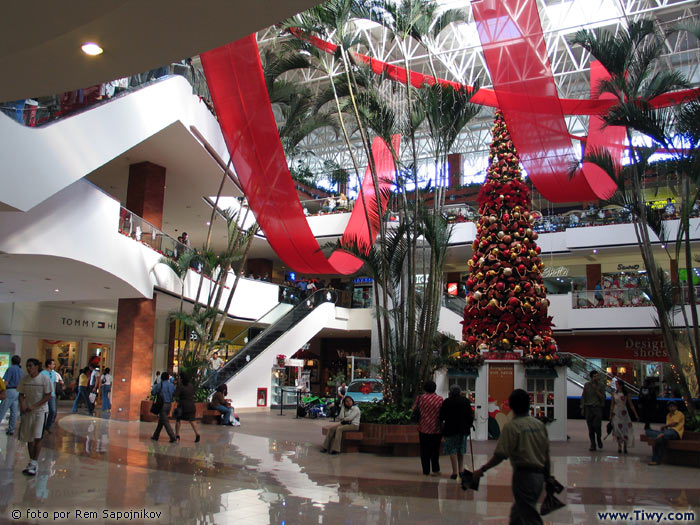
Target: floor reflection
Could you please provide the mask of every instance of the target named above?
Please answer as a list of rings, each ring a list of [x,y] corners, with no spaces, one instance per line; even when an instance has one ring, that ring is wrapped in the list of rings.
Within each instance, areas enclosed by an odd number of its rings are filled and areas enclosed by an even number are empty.
[[[26,459],[26,445],[3,435],[0,439],[0,508],[3,518],[14,509],[29,507],[59,509],[91,508],[117,510],[144,509],[161,511],[160,522],[210,523],[371,523],[500,523],[507,519],[511,502],[510,467],[504,464],[491,471],[479,492],[463,492],[458,483],[448,478],[422,477],[416,458],[393,458],[362,454],[331,456],[321,454],[310,440],[318,437],[309,430],[309,442],[302,443],[247,434],[242,428],[232,432],[215,427],[203,429],[202,443],[183,442],[174,444],[149,440],[153,425],[69,415],[60,418],[56,432],[46,437],[35,479],[20,474]],[[580,523],[594,521],[595,511],[643,508],[647,510],[700,508],[700,496],[694,469],[662,466],[651,472],[640,457],[601,456],[557,456],[553,458],[556,476],[568,486],[564,496],[568,506],[552,515],[549,523]],[[486,460],[486,450],[478,453],[476,463]],[[449,468],[445,457],[443,467]]]

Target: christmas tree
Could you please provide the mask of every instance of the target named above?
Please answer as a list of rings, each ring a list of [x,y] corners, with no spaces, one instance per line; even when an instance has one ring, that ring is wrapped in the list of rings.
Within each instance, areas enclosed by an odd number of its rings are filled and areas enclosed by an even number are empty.
[[[500,351],[524,349],[524,362],[559,362],[551,330],[552,324],[548,311],[549,304],[541,273],[544,266],[539,256],[540,250],[536,243],[538,235],[532,228],[534,219],[530,213],[529,189],[522,179],[518,158],[503,116],[497,110],[492,131],[493,137],[490,149],[487,177],[478,197],[480,218],[477,224],[477,235],[473,245],[473,257],[469,260],[470,276],[467,282],[469,292],[463,320],[463,339],[470,347]]]

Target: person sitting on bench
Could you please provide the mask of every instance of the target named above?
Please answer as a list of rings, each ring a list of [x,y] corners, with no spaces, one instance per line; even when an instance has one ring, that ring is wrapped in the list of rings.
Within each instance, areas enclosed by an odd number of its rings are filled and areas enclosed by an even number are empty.
[[[223,417],[223,424],[230,426],[234,426],[231,420],[234,410],[231,405],[231,401],[225,398],[227,391],[227,386],[223,384],[217,387],[216,391],[212,397],[209,406],[210,409],[219,411]]]
[[[361,415],[359,408],[354,403],[352,397],[346,395],[343,399],[343,406],[339,415],[340,423],[330,427],[322,448],[320,452],[328,452],[330,449],[330,454],[334,455],[340,453],[343,434],[345,432],[358,431],[360,423]]]
[[[683,413],[679,411],[676,404],[672,402],[668,404],[668,412],[665,425],[661,426],[659,431],[650,429],[646,430],[646,435],[654,439],[652,456],[652,460],[647,464],[652,465],[659,465],[663,457],[667,440],[677,440],[682,439],[684,431],[685,417]]]

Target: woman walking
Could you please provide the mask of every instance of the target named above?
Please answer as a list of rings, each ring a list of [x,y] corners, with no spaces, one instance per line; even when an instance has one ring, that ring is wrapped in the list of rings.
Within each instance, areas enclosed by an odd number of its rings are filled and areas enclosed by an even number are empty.
[[[111,373],[110,368],[105,368],[100,380],[101,388],[102,409],[103,413],[105,411],[111,410],[111,402],[110,398],[111,388],[113,380]]]
[[[77,383],[78,384],[78,388],[75,400],[72,409],[72,413],[77,413],[79,407],[82,401],[89,411],[90,407],[90,402],[88,396],[89,372],[89,368],[85,368],[80,370],[80,371]]]
[[[439,395],[435,394],[436,388],[436,382],[429,380],[424,385],[425,394],[419,396],[414,404],[413,411],[418,413],[418,423],[421,463],[424,475],[430,475],[432,465],[432,471],[433,475],[439,475],[440,471],[439,460],[440,447],[442,437],[440,419],[440,410],[444,400]]]
[[[188,421],[196,436],[195,443],[200,441],[196,420],[196,412],[194,399],[195,391],[194,384],[190,382],[188,375],[184,372],[180,372],[179,377],[179,383],[176,389],[175,394],[178,404],[178,413],[176,419],[176,425],[175,432],[177,441],[180,439],[180,430],[181,420]]]
[[[613,426],[613,434],[618,444],[618,453],[622,453],[624,448],[625,455],[628,451],[628,446],[634,446],[634,434],[632,422],[629,413],[629,409],[633,412],[636,418],[639,419],[636,409],[631,401],[624,383],[620,382],[619,387],[617,392],[613,393],[611,407],[610,419]]]
[[[461,388],[457,385],[451,385],[448,397],[443,403],[440,410],[440,419],[442,423],[442,433],[445,438],[444,453],[450,456],[452,471],[451,479],[457,479],[464,469],[464,456],[466,452],[467,439],[473,422],[473,413],[469,399],[461,395]]]

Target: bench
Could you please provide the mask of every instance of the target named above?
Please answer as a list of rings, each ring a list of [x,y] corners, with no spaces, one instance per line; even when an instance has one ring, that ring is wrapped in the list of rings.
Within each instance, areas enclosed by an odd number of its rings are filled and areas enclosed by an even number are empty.
[[[219,411],[206,408],[203,412],[201,420],[202,424],[220,424],[222,415]]]
[[[346,453],[354,453],[359,452],[359,446],[362,441],[364,437],[363,432],[359,431],[351,431],[349,432],[343,432],[343,437],[341,447],[341,452]],[[331,427],[336,425],[327,425],[322,428],[322,432],[324,436],[327,435]]]
[[[389,430],[386,434],[384,442],[392,446],[394,456],[413,457],[420,455],[420,449],[419,434],[417,430],[413,431],[396,431]],[[444,444],[444,438],[442,438],[441,445],[441,455],[445,453],[442,452],[442,444]]]
[[[670,440],[666,442],[664,461],[671,464],[700,467],[700,432],[694,432],[685,430],[682,440]],[[640,435],[640,441],[645,442],[651,446],[654,440],[644,433]]]

